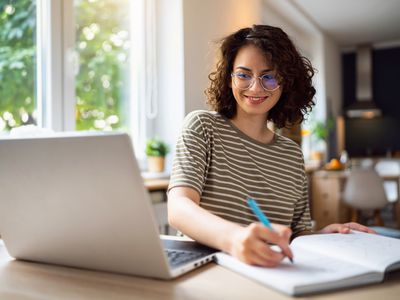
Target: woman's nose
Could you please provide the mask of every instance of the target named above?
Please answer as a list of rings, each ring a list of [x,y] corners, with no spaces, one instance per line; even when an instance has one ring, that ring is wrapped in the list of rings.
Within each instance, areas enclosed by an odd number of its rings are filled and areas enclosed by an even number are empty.
[[[256,92],[263,91],[265,91],[262,85],[261,86],[261,82],[259,78],[254,78],[254,81],[252,85],[251,85],[249,89]]]

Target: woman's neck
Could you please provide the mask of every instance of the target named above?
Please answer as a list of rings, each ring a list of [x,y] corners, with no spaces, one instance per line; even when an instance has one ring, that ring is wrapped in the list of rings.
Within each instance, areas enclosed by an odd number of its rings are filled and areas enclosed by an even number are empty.
[[[242,117],[237,113],[231,120],[231,121],[238,129],[251,138],[258,141],[262,143],[268,144],[273,140],[274,134],[266,125],[267,121],[265,116],[261,116],[259,115]]]

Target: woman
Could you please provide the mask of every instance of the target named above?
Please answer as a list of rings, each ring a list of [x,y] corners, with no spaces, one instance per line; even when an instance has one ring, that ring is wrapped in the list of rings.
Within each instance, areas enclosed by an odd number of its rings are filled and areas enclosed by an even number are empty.
[[[221,45],[221,57],[215,72],[210,74],[211,84],[207,91],[209,105],[216,112],[198,111],[190,113],[185,119],[181,135],[177,144],[168,195],[168,211],[170,224],[184,234],[200,242],[226,252],[247,263],[270,267],[277,266],[285,256],[293,258],[288,242],[297,236],[312,233],[307,190],[307,182],[301,150],[294,142],[271,131],[267,126],[267,121],[271,121],[279,128],[302,121],[306,113],[312,109],[314,92],[311,79],[314,73],[309,61],[300,55],[287,35],[279,28],[263,25],[255,25],[251,28],[244,28],[224,38]],[[273,223],[274,230],[270,230],[258,222],[246,203],[247,196],[256,199],[263,211]],[[324,233],[342,232],[347,234],[351,228],[372,233],[368,228],[356,223],[331,224],[320,231]],[[277,244],[283,252],[273,251],[268,244]]]

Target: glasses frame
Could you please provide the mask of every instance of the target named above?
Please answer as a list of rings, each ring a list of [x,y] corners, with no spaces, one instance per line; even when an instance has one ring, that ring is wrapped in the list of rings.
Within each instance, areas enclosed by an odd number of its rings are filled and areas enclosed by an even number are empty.
[[[273,92],[280,88],[280,84],[275,88],[271,90],[272,89],[268,89],[263,85],[262,80],[263,76],[266,76],[264,75],[260,76],[256,76],[252,75],[251,81],[248,87],[243,89],[243,88],[238,87],[235,81],[234,77],[238,78],[238,74],[243,74],[239,72],[232,72],[231,75],[232,79],[233,77],[233,82],[236,88],[237,88],[240,90],[247,90],[251,88],[254,84],[257,78],[258,79],[261,86],[264,90],[269,92]]]

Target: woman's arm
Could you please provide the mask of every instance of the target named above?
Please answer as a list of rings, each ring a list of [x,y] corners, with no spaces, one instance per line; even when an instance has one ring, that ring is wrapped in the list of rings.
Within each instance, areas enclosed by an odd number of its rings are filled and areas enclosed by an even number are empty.
[[[168,194],[168,217],[170,225],[190,237],[199,242],[223,251],[228,253],[247,263],[252,264],[270,267],[276,266],[285,256],[294,257],[289,247],[289,239],[292,231],[287,227],[280,225],[273,224],[274,232],[259,223],[254,223],[246,227],[243,227],[235,223],[226,220],[215,215],[200,207],[200,196],[196,190],[188,187],[173,187]],[[277,244],[282,249],[283,253],[277,252],[271,249],[267,243]]]

